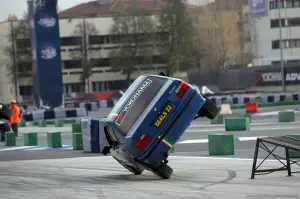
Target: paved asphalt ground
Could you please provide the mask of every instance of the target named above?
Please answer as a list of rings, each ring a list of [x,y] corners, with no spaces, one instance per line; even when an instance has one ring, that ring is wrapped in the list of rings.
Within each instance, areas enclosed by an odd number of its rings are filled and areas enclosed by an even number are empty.
[[[207,199],[222,198],[265,198],[300,198],[300,174],[295,174],[291,177],[286,177],[287,172],[277,172],[264,176],[258,176],[253,180],[249,179],[251,172],[255,143],[255,137],[262,136],[274,136],[292,134],[300,134],[300,116],[297,116],[295,123],[278,123],[276,115],[270,115],[252,117],[251,131],[230,132],[224,132],[224,125],[212,125],[209,121],[201,119],[194,121],[181,138],[180,142],[175,147],[175,152],[170,158],[170,166],[175,170],[170,180],[162,180],[146,170],[142,176],[133,176],[114,160],[110,157],[102,157],[98,154],[92,154],[74,151],[69,148],[54,150],[30,150],[4,151],[4,144],[0,142],[0,183],[1,199],[38,198],[42,197],[46,199],[55,198],[77,199],[82,198],[94,199],[105,198],[183,198],[203,198]],[[213,157],[208,155],[208,145],[206,140],[209,134],[217,133],[232,133],[236,137],[243,138],[249,141],[235,141],[235,155],[231,156]],[[20,132],[31,131],[39,132],[39,145],[46,145],[46,131],[58,131],[62,132],[63,145],[72,145],[71,132],[71,127],[67,126],[61,129],[52,127],[42,128],[31,127],[20,129]],[[297,108],[298,107],[260,108],[260,113]],[[268,169],[282,166],[273,160],[269,160],[264,164]],[[21,132],[17,140],[18,147],[23,145],[23,136]],[[235,117],[241,115],[243,111],[238,109],[231,117]],[[261,152],[259,158],[265,157],[266,153]],[[279,150],[278,154],[282,156],[283,152]]]

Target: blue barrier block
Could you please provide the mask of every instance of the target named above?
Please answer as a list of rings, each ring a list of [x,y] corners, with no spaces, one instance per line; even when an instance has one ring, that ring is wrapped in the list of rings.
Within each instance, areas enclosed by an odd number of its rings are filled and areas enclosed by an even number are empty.
[[[33,121],[33,114],[26,114],[28,115],[23,115],[23,119],[26,121]]]
[[[267,96],[267,102],[274,102],[274,96]]]
[[[235,97],[232,99],[233,103],[234,104],[238,104],[238,99],[239,98]]]
[[[100,153],[100,149],[99,136],[99,120],[96,120],[92,119],[91,122],[91,138],[90,142],[91,146],[91,152],[94,153]]]
[[[300,100],[299,99],[299,95],[297,94],[293,94],[292,97],[293,95],[293,100],[296,101]]]
[[[250,98],[249,97],[245,97],[244,99],[244,103],[250,102]]]
[[[91,103],[85,103],[85,109],[88,111],[92,111],[92,107]]]
[[[77,117],[77,111],[75,110],[66,110],[66,117],[68,118]]]
[[[55,111],[53,110],[47,110],[49,111],[44,111],[44,120],[53,119],[55,119]]]
[[[224,101],[226,101],[227,99],[227,98],[221,98],[221,102],[223,105]]]
[[[284,95],[280,95],[280,100],[281,102],[284,101],[286,96]]]
[[[108,102],[107,100],[107,107],[110,108],[114,107],[114,101],[113,100],[109,100]]]

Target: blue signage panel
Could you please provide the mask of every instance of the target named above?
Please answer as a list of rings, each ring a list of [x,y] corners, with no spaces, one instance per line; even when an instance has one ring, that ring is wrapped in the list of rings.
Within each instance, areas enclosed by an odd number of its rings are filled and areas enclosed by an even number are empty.
[[[255,17],[261,17],[268,16],[268,6],[267,2],[269,1],[265,0],[249,0],[250,14],[250,16]]]
[[[60,36],[59,29],[59,18],[57,12],[57,0],[28,0],[28,5],[31,33],[31,41],[33,53],[33,58],[34,88],[35,100],[38,107],[41,99],[44,105],[54,108],[62,105],[63,101],[63,85],[61,61]]]

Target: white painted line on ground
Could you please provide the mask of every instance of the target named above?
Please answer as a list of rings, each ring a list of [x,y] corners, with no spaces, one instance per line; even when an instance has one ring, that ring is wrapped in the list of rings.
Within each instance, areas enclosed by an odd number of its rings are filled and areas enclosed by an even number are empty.
[[[196,140],[187,140],[181,141],[175,144],[189,144],[204,143],[208,143],[208,139],[198,139]]]
[[[195,156],[175,156],[177,155],[173,156],[172,155],[170,156],[169,157],[169,158],[173,158],[188,159],[196,159],[213,160],[225,160],[242,161],[253,161],[253,159],[245,158],[231,158],[227,157],[229,158],[215,157],[211,157]],[[265,162],[278,162],[277,158],[276,160],[272,159],[268,159],[270,160],[265,160]],[[263,161],[263,159],[257,159],[257,161]],[[281,160],[284,161],[286,160]]]
[[[273,125],[281,125],[296,124],[300,124],[300,122],[298,121],[294,121],[296,122],[288,123],[281,123],[277,122],[269,123],[252,123],[249,125],[254,126],[258,126]],[[190,125],[189,128],[194,128],[209,127],[221,127],[225,125],[226,124],[198,124],[200,125],[196,124],[198,125]]]
[[[0,150],[1,151],[9,151],[21,149],[29,149],[33,147],[31,146],[24,146],[20,147],[12,147],[1,149]]]
[[[72,161],[81,160],[81,162],[85,162],[84,161],[88,162],[99,161],[99,158],[106,160],[112,160],[114,159],[110,156],[98,156],[96,157],[79,157],[71,158],[57,159],[53,159],[29,160],[22,160],[22,162],[61,162]],[[170,155],[169,158],[172,159],[187,159],[212,160],[219,161],[221,164],[223,160],[234,161],[248,161],[253,162],[253,159],[249,158],[245,158],[225,157],[221,157],[195,156],[182,156]],[[278,162],[278,160],[270,159],[268,159],[264,161],[267,162]],[[263,159],[257,159],[258,163],[259,162],[263,161]],[[282,160],[283,162],[286,160]]]
[[[187,140],[181,141],[177,143],[176,142],[176,146],[178,144],[193,144],[204,143],[208,143],[208,139],[196,139],[194,140]],[[258,138],[267,137],[265,136],[260,136],[258,137],[235,137],[234,140],[237,141],[252,141],[257,139]]]
[[[238,137],[238,141],[250,141],[257,140],[257,138],[261,138],[266,137],[268,136],[260,136],[258,137]]]
[[[251,126],[249,131],[255,131],[272,130],[285,130],[300,129],[300,125],[298,126],[294,126],[278,127],[280,126],[276,127],[252,127],[251,129]],[[189,133],[198,132],[224,132],[225,128],[214,128],[212,129],[188,129],[184,132],[186,133],[191,132]]]

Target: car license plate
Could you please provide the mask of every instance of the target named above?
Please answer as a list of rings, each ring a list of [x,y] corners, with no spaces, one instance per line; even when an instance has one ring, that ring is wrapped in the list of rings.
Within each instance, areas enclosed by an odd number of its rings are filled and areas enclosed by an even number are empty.
[[[159,114],[157,118],[154,120],[153,125],[154,126],[158,128],[160,127],[163,122],[167,117],[171,111],[172,111],[173,107],[171,104],[167,104],[164,108]]]

